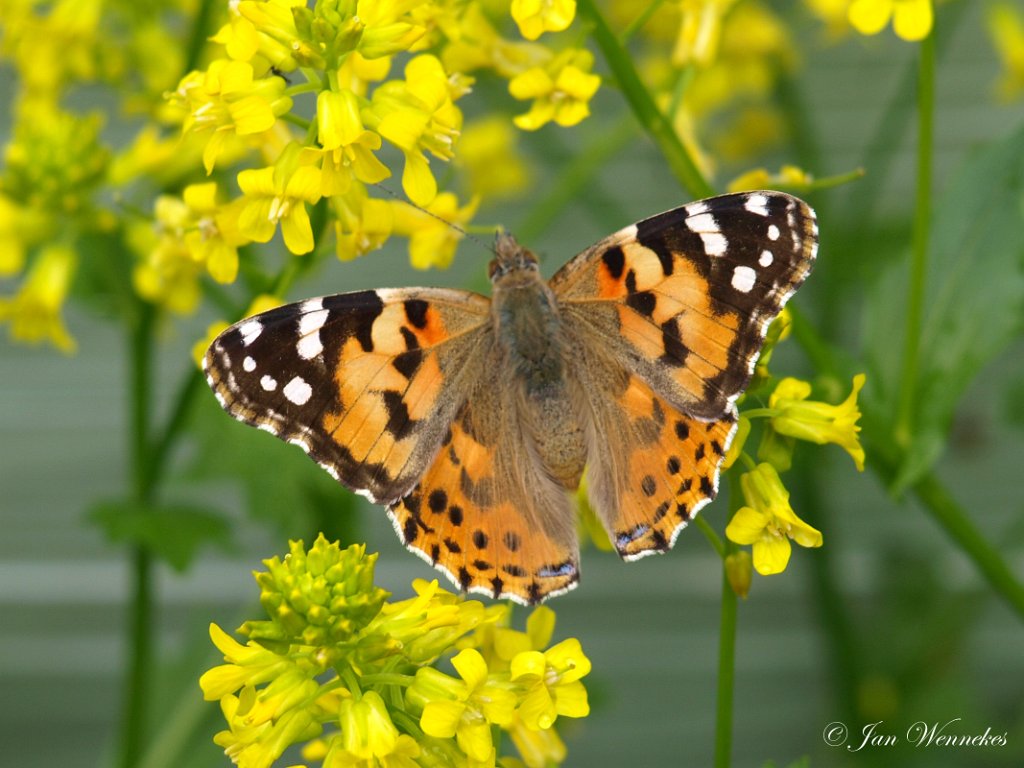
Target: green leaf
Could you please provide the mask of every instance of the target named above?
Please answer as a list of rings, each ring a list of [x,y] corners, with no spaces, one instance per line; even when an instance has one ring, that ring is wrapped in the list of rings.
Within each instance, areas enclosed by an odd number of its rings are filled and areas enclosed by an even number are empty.
[[[201,545],[212,542],[225,549],[229,542],[229,526],[223,517],[204,508],[182,504],[148,505],[128,500],[114,500],[96,503],[89,511],[88,518],[102,529],[110,541],[117,543],[127,543],[144,547],[162,559],[179,572],[186,570]]]
[[[1024,328],[1024,198],[1024,128],[975,154],[952,180],[936,207],[931,227],[929,269],[920,351],[921,361],[916,389],[913,434],[894,482],[894,491],[903,490],[925,474],[942,453],[956,407],[968,385]],[[875,375],[874,396],[888,403],[896,402],[901,343],[893,328],[901,328],[906,292],[905,263],[886,270],[874,290],[868,312],[869,355]]]

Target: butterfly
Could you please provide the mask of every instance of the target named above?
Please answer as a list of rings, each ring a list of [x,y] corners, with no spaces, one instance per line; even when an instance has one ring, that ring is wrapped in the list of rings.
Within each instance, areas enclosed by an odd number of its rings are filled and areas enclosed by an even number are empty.
[[[817,248],[817,224],[808,204],[785,193],[762,191],[726,195],[688,204],[630,225],[578,254],[546,282],[540,275],[536,256],[507,234],[499,234],[489,268],[493,296],[446,288],[402,288],[354,292],[300,301],[250,317],[222,332],[203,359],[207,378],[219,402],[232,416],[300,447],[339,482],[386,508],[406,547],[442,571],[462,589],[533,605],[576,586],[580,573],[574,494],[586,470],[587,496],[619,554],[627,561],[671,548],[679,532],[717,492],[719,470],[737,425],[736,401],[751,377],[768,325],[811,271]]]

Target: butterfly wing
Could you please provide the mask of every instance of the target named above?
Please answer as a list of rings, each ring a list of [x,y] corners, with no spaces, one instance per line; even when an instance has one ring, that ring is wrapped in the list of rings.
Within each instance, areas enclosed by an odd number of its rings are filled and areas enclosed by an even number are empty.
[[[575,372],[587,397],[590,419],[588,474],[591,500],[621,555],[630,559],[669,548],[684,525],[717,491],[719,468],[735,428],[735,401],[750,379],[768,325],[811,271],[818,243],[813,211],[799,199],[775,191],[725,195],[692,204],[647,219],[603,240],[568,263],[550,281],[572,343],[584,352]],[[606,443],[613,435],[618,447],[613,452]]]
[[[719,467],[736,428],[736,418],[730,411],[715,420],[699,420],[679,410],[654,392],[650,384],[595,348],[582,353],[576,373],[589,406],[587,487],[591,504],[603,522],[613,545],[624,559],[630,560],[671,548],[682,528],[717,494]]]
[[[817,228],[812,210],[800,200],[780,192],[756,192],[720,196],[674,209],[623,229],[575,257],[550,280],[564,317],[595,342],[607,346],[671,405],[694,417],[712,419],[722,416],[749,381],[768,325],[811,271],[817,247]]]
[[[378,503],[390,504],[409,492],[434,457],[479,367],[474,363],[489,323],[489,299],[469,292],[439,289],[407,289],[356,292],[314,299],[273,309],[245,320],[226,330],[212,343],[203,361],[207,378],[222,406],[234,417],[299,446],[342,483]]]
[[[575,587],[579,576],[575,515],[565,488],[557,485],[546,473],[529,444],[514,387],[510,386],[499,356],[484,359],[485,376],[463,404],[435,460],[412,492],[391,509],[395,525],[405,544],[448,575],[462,590],[510,598],[520,603],[534,604]]]

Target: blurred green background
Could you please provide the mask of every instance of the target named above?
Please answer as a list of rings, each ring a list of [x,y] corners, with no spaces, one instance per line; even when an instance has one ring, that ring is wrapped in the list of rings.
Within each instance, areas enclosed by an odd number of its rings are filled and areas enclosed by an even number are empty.
[[[825,533],[823,550],[798,550],[784,576],[756,579],[749,599],[740,605],[734,723],[735,766],[785,765],[807,756],[812,766],[1024,766],[1024,619],[1007,607],[910,494],[894,499],[871,470],[859,475],[846,455],[833,448],[800,451],[793,500],[796,510]],[[126,611],[131,576],[128,558],[85,519],[89,506],[126,488],[125,341],[118,329],[72,305],[66,319],[80,346],[75,356],[0,342],[0,765],[96,766],[113,758],[122,682]],[[203,703],[196,679],[217,658],[205,633],[210,621],[231,628],[255,611],[256,590],[250,574],[264,557],[285,552],[287,536],[312,539],[317,528],[364,540],[379,553],[378,582],[402,598],[414,577],[434,578],[434,571],[402,549],[382,509],[351,500],[296,449],[230,421],[204,389],[194,415],[205,437],[175,456],[175,499],[214,505],[233,521],[229,549],[204,549],[185,575],[160,567],[157,585],[160,677],[154,694],[152,766],[184,740],[189,745],[177,766],[226,765],[227,761],[209,739],[222,723],[216,705]],[[584,552],[582,586],[551,604],[559,616],[555,637],[578,636],[593,663],[591,717],[564,725],[570,766],[701,766],[711,764],[721,580],[718,559],[699,532],[687,531],[668,555],[629,564],[593,549]],[[888,35],[819,47],[808,29],[801,68],[792,85],[815,142],[816,176],[844,172],[864,164],[872,136],[883,139],[865,180],[816,196],[822,236],[818,270],[795,300],[856,361],[862,359],[871,318],[863,317],[885,262],[905,256],[914,183],[912,97],[915,48]],[[935,473],[1024,581],[1024,341],[1019,338],[967,389]],[[1024,103],[998,105],[991,94],[999,66],[981,21],[983,3],[967,2],[950,37],[941,41],[937,87],[935,182],[939,191],[978,146],[1003,139],[1024,123]],[[655,150],[639,134],[612,158],[581,198],[532,241],[548,275],[575,252],[622,225],[684,202]],[[354,263],[335,262],[295,287],[289,298],[389,285],[480,285],[489,253],[465,241],[450,272],[414,273],[399,242]],[[598,140],[608,123],[595,117],[565,135],[550,129],[523,142],[537,172],[536,195],[541,195],[574,147]],[[155,374],[164,397],[213,317],[207,314],[165,327]],[[958,718],[949,732],[1006,734],[1006,746],[914,749],[904,738],[913,723],[942,724]],[[203,473],[207,461],[259,468],[267,476],[253,516],[238,485]],[[853,752],[824,744],[823,731],[836,720],[848,725],[853,742],[869,722],[902,743]],[[516,228],[537,197],[487,208],[476,218]],[[813,374],[791,341],[772,364],[779,373]],[[618,94],[604,91],[595,105],[597,116],[619,110]],[[909,101],[903,120],[879,129],[902,93]],[[703,511],[720,531],[727,505],[722,498]],[[9,104],[13,73],[0,69],[0,103]],[[793,157],[782,153],[761,163],[772,169]]]

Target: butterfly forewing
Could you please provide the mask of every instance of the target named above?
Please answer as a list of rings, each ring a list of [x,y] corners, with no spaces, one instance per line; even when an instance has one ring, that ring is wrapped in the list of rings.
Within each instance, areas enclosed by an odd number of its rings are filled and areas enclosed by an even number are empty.
[[[460,385],[481,368],[477,357],[488,321],[489,300],[476,294],[442,289],[368,291],[331,296],[279,307],[241,322],[224,331],[210,346],[204,361],[207,378],[223,407],[234,417],[302,447],[335,478],[378,503],[392,503],[411,489],[435,454],[460,403],[456,398]]]
[[[629,226],[578,255],[549,281],[569,322],[611,349],[674,406],[697,418],[720,417],[748,382],[769,323],[810,272],[816,252],[817,229],[812,210],[800,200],[779,192],[756,192],[722,196],[680,207]]]

